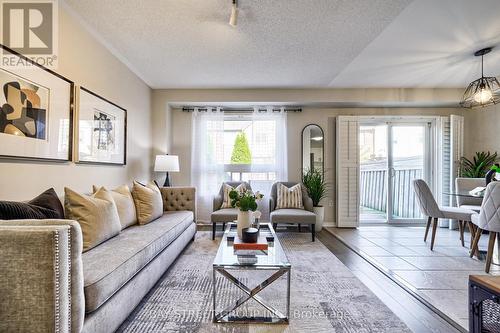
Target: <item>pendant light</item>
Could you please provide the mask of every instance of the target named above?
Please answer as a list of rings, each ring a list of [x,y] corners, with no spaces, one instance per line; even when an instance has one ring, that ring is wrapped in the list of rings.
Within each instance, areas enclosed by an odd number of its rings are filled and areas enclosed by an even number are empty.
[[[496,77],[484,77],[484,55],[488,54],[493,49],[490,47],[475,51],[474,56],[481,56],[481,78],[478,79],[470,83],[466,90],[460,103],[461,106],[465,108],[484,107],[490,105],[500,103],[500,84]]]
[[[231,26],[235,26],[237,25],[238,11],[238,7],[237,0],[233,0],[232,3],[232,7],[231,14],[230,18],[229,23]]]

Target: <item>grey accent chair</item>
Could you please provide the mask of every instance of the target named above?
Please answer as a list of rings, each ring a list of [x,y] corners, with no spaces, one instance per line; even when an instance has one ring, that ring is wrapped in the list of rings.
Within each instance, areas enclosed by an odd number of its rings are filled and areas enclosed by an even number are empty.
[[[472,223],[478,227],[475,233],[470,254],[472,258],[474,254],[478,252],[478,244],[483,231],[489,231],[489,239],[487,252],[485,272],[489,273],[492,260],[493,251],[496,237],[500,242],[500,182],[492,182],[487,186],[482,203],[480,214],[474,214],[472,217]]]
[[[460,238],[463,246],[464,244],[464,238],[463,221],[470,222],[471,220],[471,216],[476,213],[472,210],[455,207],[449,207],[439,206],[427,184],[423,179],[415,179],[413,182],[413,186],[421,211],[424,215],[428,217],[424,238],[425,243],[432,222],[431,250],[433,250],[438,223],[438,219],[454,219],[459,221],[460,233]]]
[[[301,229],[301,224],[309,225],[313,243],[315,240],[315,230],[316,216],[313,212],[313,204],[312,200],[308,195],[306,190],[302,184],[302,198],[304,209],[290,209],[288,208],[276,210],[277,196],[277,185],[281,183],[282,184],[289,188],[298,184],[297,182],[277,182],[272,185],[269,203],[270,215],[270,220],[275,230],[276,230],[278,223],[298,223],[299,233]]]
[[[456,192],[461,193],[466,193],[477,187],[485,186],[485,178],[456,178],[455,182],[455,186]],[[457,196],[456,199],[457,207],[468,209],[479,212],[481,208],[482,198],[473,198],[469,197]]]
[[[222,184],[220,188],[219,193],[214,197],[213,202],[213,211],[211,215],[212,229],[212,239],[215,240],[216,227],[217,223],[222,223],[224,231],[225,227],[226,222],[232,222],[236,220],[238,215],[238,211],[237,208],[221,208],[223,203],[224,195],[224,184],[226,184],[235,188],[241,184],[244,183],[247,189],[251,191],[251,187],[249,183],[239,181],[241,182],[226,182]]]

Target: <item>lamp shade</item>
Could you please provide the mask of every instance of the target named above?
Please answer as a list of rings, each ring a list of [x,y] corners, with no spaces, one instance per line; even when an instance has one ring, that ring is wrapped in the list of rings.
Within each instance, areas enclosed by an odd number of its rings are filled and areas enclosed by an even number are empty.
[[[179,161],[178,156],[172,155],[157,155],[155,160],[154,171],[159,172],[179,172]]]

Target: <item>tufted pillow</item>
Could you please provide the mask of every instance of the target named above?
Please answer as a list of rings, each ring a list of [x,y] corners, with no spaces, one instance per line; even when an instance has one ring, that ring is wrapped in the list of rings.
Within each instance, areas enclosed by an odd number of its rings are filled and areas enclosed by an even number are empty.
[[[136,210],[133,198],[129,188],[127,185],[123,185],[109,192],[114,200],[117,207],[119,217],[122,228],[122,230],[128,227],[137,223],[137,219]],[[93,190],[94,193],[98,191],[99,187],[94,185]]]
[[[242,183],[235,188],[225,183],[223,185],[223,202],[221,206],[221,209],[228,208],[232,208],[231,201],[229,194],[232,190],[236,190],[237,192],[242,193],[246,188],[245,183]]]
[[[121,230],[121,225],[116,205],[110,192],[102,186],[98,191],[91,195],[80,194],[65,187],[65,206],[66,218],[72,220],[76,220],[81,226],[83,238],[83,252],[87,251],[108,239],[118,234]]]
[[[163,214],[163,201],[160,190],[157,185],[153,182],[149,182],[147,185],[143,185],[135,181],[134,182],[132,190],[132,194],[134,201],[136,209],[138,222],[140,224],[146,224],[162,216]]]
[[[277,200],[276,209],[292,208],[295,209],[304,209],[302,198],[302,188],[301,184],[297,184],[289,188],[279,182],[277,189]]]

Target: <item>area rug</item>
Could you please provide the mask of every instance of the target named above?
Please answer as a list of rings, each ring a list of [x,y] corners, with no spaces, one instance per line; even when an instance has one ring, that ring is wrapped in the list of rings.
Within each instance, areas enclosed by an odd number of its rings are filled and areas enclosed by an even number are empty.
[[[401,320],[393,313],[364,285],[318,240],[311,242],[309,233],[279,232],[278,236],[292,265],[290,321],[288,325],[252,324],[216,324],[212,323],[213,290],[212,263],[217,251],[220,240],[211,241],[211,232],[198,232],[195,240],[186,249],[118,330],[118,332],[216,332],[240,333],[261,332],[348,332],[354,333],[377,332],[411,332]],[[286,308],[286,279],[282,277],[258,294],[270,304],[284,312]],[[217,275],[217,309],[222,309],[242,295],[242,292],[225,278]],[[237,276],[246,284],[253,287],[271,274],[267,272],[244,271]],[[266,315],[266,310],[254,301],[250,301],[238,309],[238,314]]]

